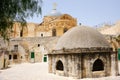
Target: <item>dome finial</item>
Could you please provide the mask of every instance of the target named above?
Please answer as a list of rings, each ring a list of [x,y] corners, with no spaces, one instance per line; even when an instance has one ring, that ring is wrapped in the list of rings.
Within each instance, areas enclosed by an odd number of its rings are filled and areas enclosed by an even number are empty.
[[[53,7],[52,11],[48,14],[45,16],[60,16],[63,15],[59,12],[58,12],[56,8],[57,4],[55,3],[53,3]]]
[[[53,10],[56,10],[57,4],[58,3],[53,3]]]

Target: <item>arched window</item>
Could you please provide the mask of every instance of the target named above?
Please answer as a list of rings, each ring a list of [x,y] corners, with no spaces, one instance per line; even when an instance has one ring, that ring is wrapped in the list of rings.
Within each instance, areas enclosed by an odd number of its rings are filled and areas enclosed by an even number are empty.
[[[64,69],[62,61],[59,60],[56,64],[56,70],[58,70],[63,71]]]
[[[41,34],[41,37],[43,37],[43,34]]]
[[[56,36],[56,29],[52,29],[52,36]]]
[[[12,55],[9,55],[9,60],[13,59],[12,58]]]
[[[13,55],[13,59],[17,59],[17,55]]]
[[[63,33],[67,32],[68,29],[66,28],[65,27],[63,32],[65,32]]]
[[[40,47],[40,44],[38,44],[38,47]]]
[[[94,62],[93,66],[93,70],[91,71],[100,71],[104,70],[104,65],[102,61],[103,60],[98,59]]]
[[[17,51],[18,51],[18,45],[14,45],[14,50]]]
[[[21,30],[20,33],[20,37],[23,37],[23,30]]]

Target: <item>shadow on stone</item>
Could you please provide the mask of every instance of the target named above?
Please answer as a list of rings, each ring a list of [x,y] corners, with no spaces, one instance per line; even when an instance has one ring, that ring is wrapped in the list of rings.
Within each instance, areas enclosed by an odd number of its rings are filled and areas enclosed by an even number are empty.
[[[3,68],[0,70],[5,70],[10,68],[12,67],[5,67],[7,68]],[[1,73],[1,72],[0,71],[0,73]]]

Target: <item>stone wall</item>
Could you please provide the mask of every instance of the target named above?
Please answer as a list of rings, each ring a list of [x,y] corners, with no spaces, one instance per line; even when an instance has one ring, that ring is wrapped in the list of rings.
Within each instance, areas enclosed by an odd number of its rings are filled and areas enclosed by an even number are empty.
[[[116,69],[115,67],[117,67],[118,66],[112,63],[111,62],[111,53],[109,52],[96,52],[94,53],[86,53],[76,54],[78,53],[72,54],[73,53],[69,54],[48,54],[49,60],[49,72],[52,73],[64,76],[68,76],[76,78],[86,78],[99,77],[103,77],[112,75],[111,71],[112,72],[119,72],[115,70]],[[103,62],[104,66],[103,65],[104,69],[100,71],[93,71],[93,66],[94,62],[98,59],[99,59]],[[59,61],[59,60],[63,63],[64,69],[63,71],[59,70],[56,69],[57,61]],[[114,65],[114,69],[111,67]],[[116,75],[116,73],[112,73],[115,75]],[[115,62],[117,61],[113,61]]]
[[[0,49],[0,69],[8,68],[8,52],[3,50],[4,49]]]
[[[35,57],[36,55],[35,60],[35,62],[40,62],[44,60],[42,60],[45,53],[46,54],[47,54],[53,50],[59,38],[60,37],[32,37],[26,38],[22,37],[24,38],[12,38],[10,41],[10,50],[14,51],[14,45],[18,45],[18,53],[19,57],[22,56],[23,57],[22,60],[18,60],[21,61],[25,61],[25,57],[29,62],[30,58],[30,54],[31,52],[35,52]]]

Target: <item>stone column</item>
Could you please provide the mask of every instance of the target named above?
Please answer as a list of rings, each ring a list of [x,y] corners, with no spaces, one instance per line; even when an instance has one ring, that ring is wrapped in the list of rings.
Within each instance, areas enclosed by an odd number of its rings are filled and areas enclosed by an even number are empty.
[[[52,58],[52,64],[53,62],[52,67],[52,73],[56,74],[56,64],[55,55],[53,55]]]
[[[115,52],[111,54],[111,76],[117,76],[118,74],[118,63],[117,56],[117,52]]]
[[[85,58],[85,63],[84,61],[85,65],[86,77],[87,78],[91,78],[92,77],[91,73],[92,69],[91,71],[91,64],[92,66],[89,54],[86,54],[84,60]]]
[[[104,64],[104,69],[105,73],[104,71],[105,75],[103,76],[105,76],[109,75],[107,74],[108,70],[108,67],[107,62],[110,62],[108,61],[107,60],[107,56],[105,60],[103,58],[104,62],[103,60]],[[106,55],[105,54],[105,56],[106,56]]]
[[[72,77],[75,77],[75,57],[72,53],[72,63],[71,61],[72,67]]]
[[[50,55],[48,55],[48,69],[49,73],[52,73],[52,56]]]
[[[80,67],[79,62],[78,55],[74,54],[72,58],[73,64],[73,68],[72,66],[73,72],[72,70],[73,73],[72,74],[73,78],[79,78],[79,69]]]
[[[86,68],[87,66],[86,71],[87,72],[86,75],[88,78],[92,78],[92,67],[93,65],[91,60],[90,55],[87,55],[87,59],[86,57],[87,61],[86,60],[87,63]]]
[[[64,76],[68,76],[69,75],[68,72],[69,72],[68,69],[69,71],[68,66],[68,56],[66,55],[64,55],[63,63],[64,69]]]
[[[78,53],[75,57],[76,61],[75,59],[75,68],[76,72],[74,73],[76,73],[76,77],[77,79],[81,78],[81,58],[79,54]]]
[[[112,55],[106,55],[107,57],[106,61],[107,65],[106,63],[107,67],[106,71],[107,69],[106,73],[106,76],[110,76],[111,72],[111,66],[110,68],[111,64],[110,56]]]
[[[73,67],[72,63],[72,59],[71,61],[72,57],[71,55],[68,55],[68,76],[72,76],[72,65]]]
[[[79,60],[79,71],[78,72],[79,76],[78,77],[79,79],[82,78],[82,60],[81,55],[78,56]]]

